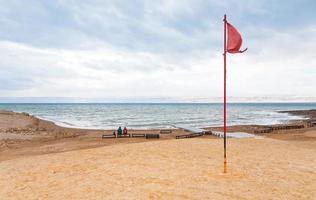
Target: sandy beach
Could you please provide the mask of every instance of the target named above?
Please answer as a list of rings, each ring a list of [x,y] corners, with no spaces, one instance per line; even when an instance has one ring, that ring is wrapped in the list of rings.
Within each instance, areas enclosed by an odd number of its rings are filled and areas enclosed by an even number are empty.
[[[0,11],[0,200],[183,200],[316,200],[316,58],[316,0],[264,1],[223,1],[219,0],[199,1],[164,0],[160,1],[136,0],[104,1],[100,0],[82,1],[67,0],[52,1],[39,0],[35,1],[2,1]]]
[[[1,199],[316,199],[316,127],[293,130],[281,130],[270,133],[262,134],[258,138],[238,139],[228,139],[228,173],[223,175],[223,144],[222,139],[210,136],[188,139],[175,140],[175,135],[185,133],[180,130],[174,130],[171,135],[164,135],[158,140],[148,140],[140,138],[116,139],[101,139],[101,135],[112,131],[73,129],[58,127],[53,123],[24,114],[1,111],[0,116],[0,193]],[[246,130],[252,132],[260,126],[230,126],[231,130]],[[160,130],[146,130],[157,134]],[[145,132],[138,130],[132,130],[136,132]]]
[[[17,113],[10,111],[0,111],[0,161],[10,159],[21,157],[51,153],[55,153],[81,149],[92,148],[103,146],[122,144],[143,142],[148,141],[144,138],[131,138],[109,139],[101,139],[103,134],[112,134],[113,130],[96,130],[60,127],[52,122],[37,118],[26,113]],[[181,134],[185,134],[185,132],[181,130],[173,130],[172,134],[166,134],[161,137],[160,140],[175,139],[175,136]],[[129,133],[159,133],[160,130],[156,129],[150,130],[129,130]]]

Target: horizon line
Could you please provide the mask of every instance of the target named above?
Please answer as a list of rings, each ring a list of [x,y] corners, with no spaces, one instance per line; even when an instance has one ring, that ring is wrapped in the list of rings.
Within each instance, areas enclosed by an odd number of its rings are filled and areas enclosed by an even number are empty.
[[[223,102],[0,102],[0,104],[223,104]],[[227,104],[233,104],[238,103],[243,104],[251,103],[256,104],[260,103],[264,104],[273,103],[312,103],[310,104],[316,103],[316,101],[233,101],[231,102],[227,102]]]

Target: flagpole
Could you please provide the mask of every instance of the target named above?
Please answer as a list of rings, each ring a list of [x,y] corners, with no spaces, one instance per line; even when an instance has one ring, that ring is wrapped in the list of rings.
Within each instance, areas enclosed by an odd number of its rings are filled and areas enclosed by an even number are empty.
[[[226,150],[226,117],[226,55],[227,51],[226,38],[226,29],[227,25],[226,14],[224,16],[224,49],[223,57],[224,55],[224,173],[227,173],[227,167]]]

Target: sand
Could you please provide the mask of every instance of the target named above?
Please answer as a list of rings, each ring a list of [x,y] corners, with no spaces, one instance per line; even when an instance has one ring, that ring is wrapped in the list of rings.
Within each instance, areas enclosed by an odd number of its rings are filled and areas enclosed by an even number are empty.
[[[230,139],[228,153],[229,167],[227,175],[222,173],[222,140],[203,139],[199,138],[184,140],[170,140],[130,144],[123,144],[90,149],[43,155],[4,161],[0,163],[0,196],[4,199],[316,199],[316,131],[309,131],[304,135],[315,139],[311,141],[284,141],[267,138],[261,139]]]
[[[54,153],[105,146],[121,144],[144,142],[149,141],[143,138],[132,138],[110,139],[101,139],[103,134],[111,134],[114,130],[92,130],[72,128],[67,128],[58,126],[52,122],[36,118],[27,114],[11,112],[11,111],[0,111],[0,161],[22,157]],[[174,139],[176,135],[185,134],[185,132],[181,130],[173,130],[172,134],[163,134],[160,140]],[[159,133],[159,130],[153,130],[129,130],[129,133]]]
[[[103,140],[96,136],[102,132],[97,131],[87,132],[83,130],[75,130],[62,129],[64,137],[60,136],[59,128],[54,127],[54,131],[46,127],[36,126],[32,123],[25,123],[18,128],[26,130],[26,126],[34,130],[27,133],[20,130],[12,131],[2,128],[0,134],[16,134],[18,139],[10,139],[13,143],[3,147],[0,152],[0,198],[5,200],[9,199],[312,199],[316,199],[316,128],[310,128],[299,130],[286,130],[276,134],[265,134],[264,137],[245,139],[228,139],[228,173],[223,175],[223,143],[222,139],[210,137],[176,140],[167,137],[161,140],[140,140],[136,141],[124,140]],[[39,138],[25,139],[24,136],[34,135]],[[76,148],[67,148],[68,145]],[[75,136],[68,137],[71,133]],[[24,116],[32,120],[29,116]]]

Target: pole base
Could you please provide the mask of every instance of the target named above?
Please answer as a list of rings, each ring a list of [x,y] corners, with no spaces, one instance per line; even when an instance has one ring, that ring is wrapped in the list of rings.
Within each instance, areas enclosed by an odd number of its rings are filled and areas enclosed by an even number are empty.
[[[225,157],[224,162],[224,173],[227,173],[227,161]]]

